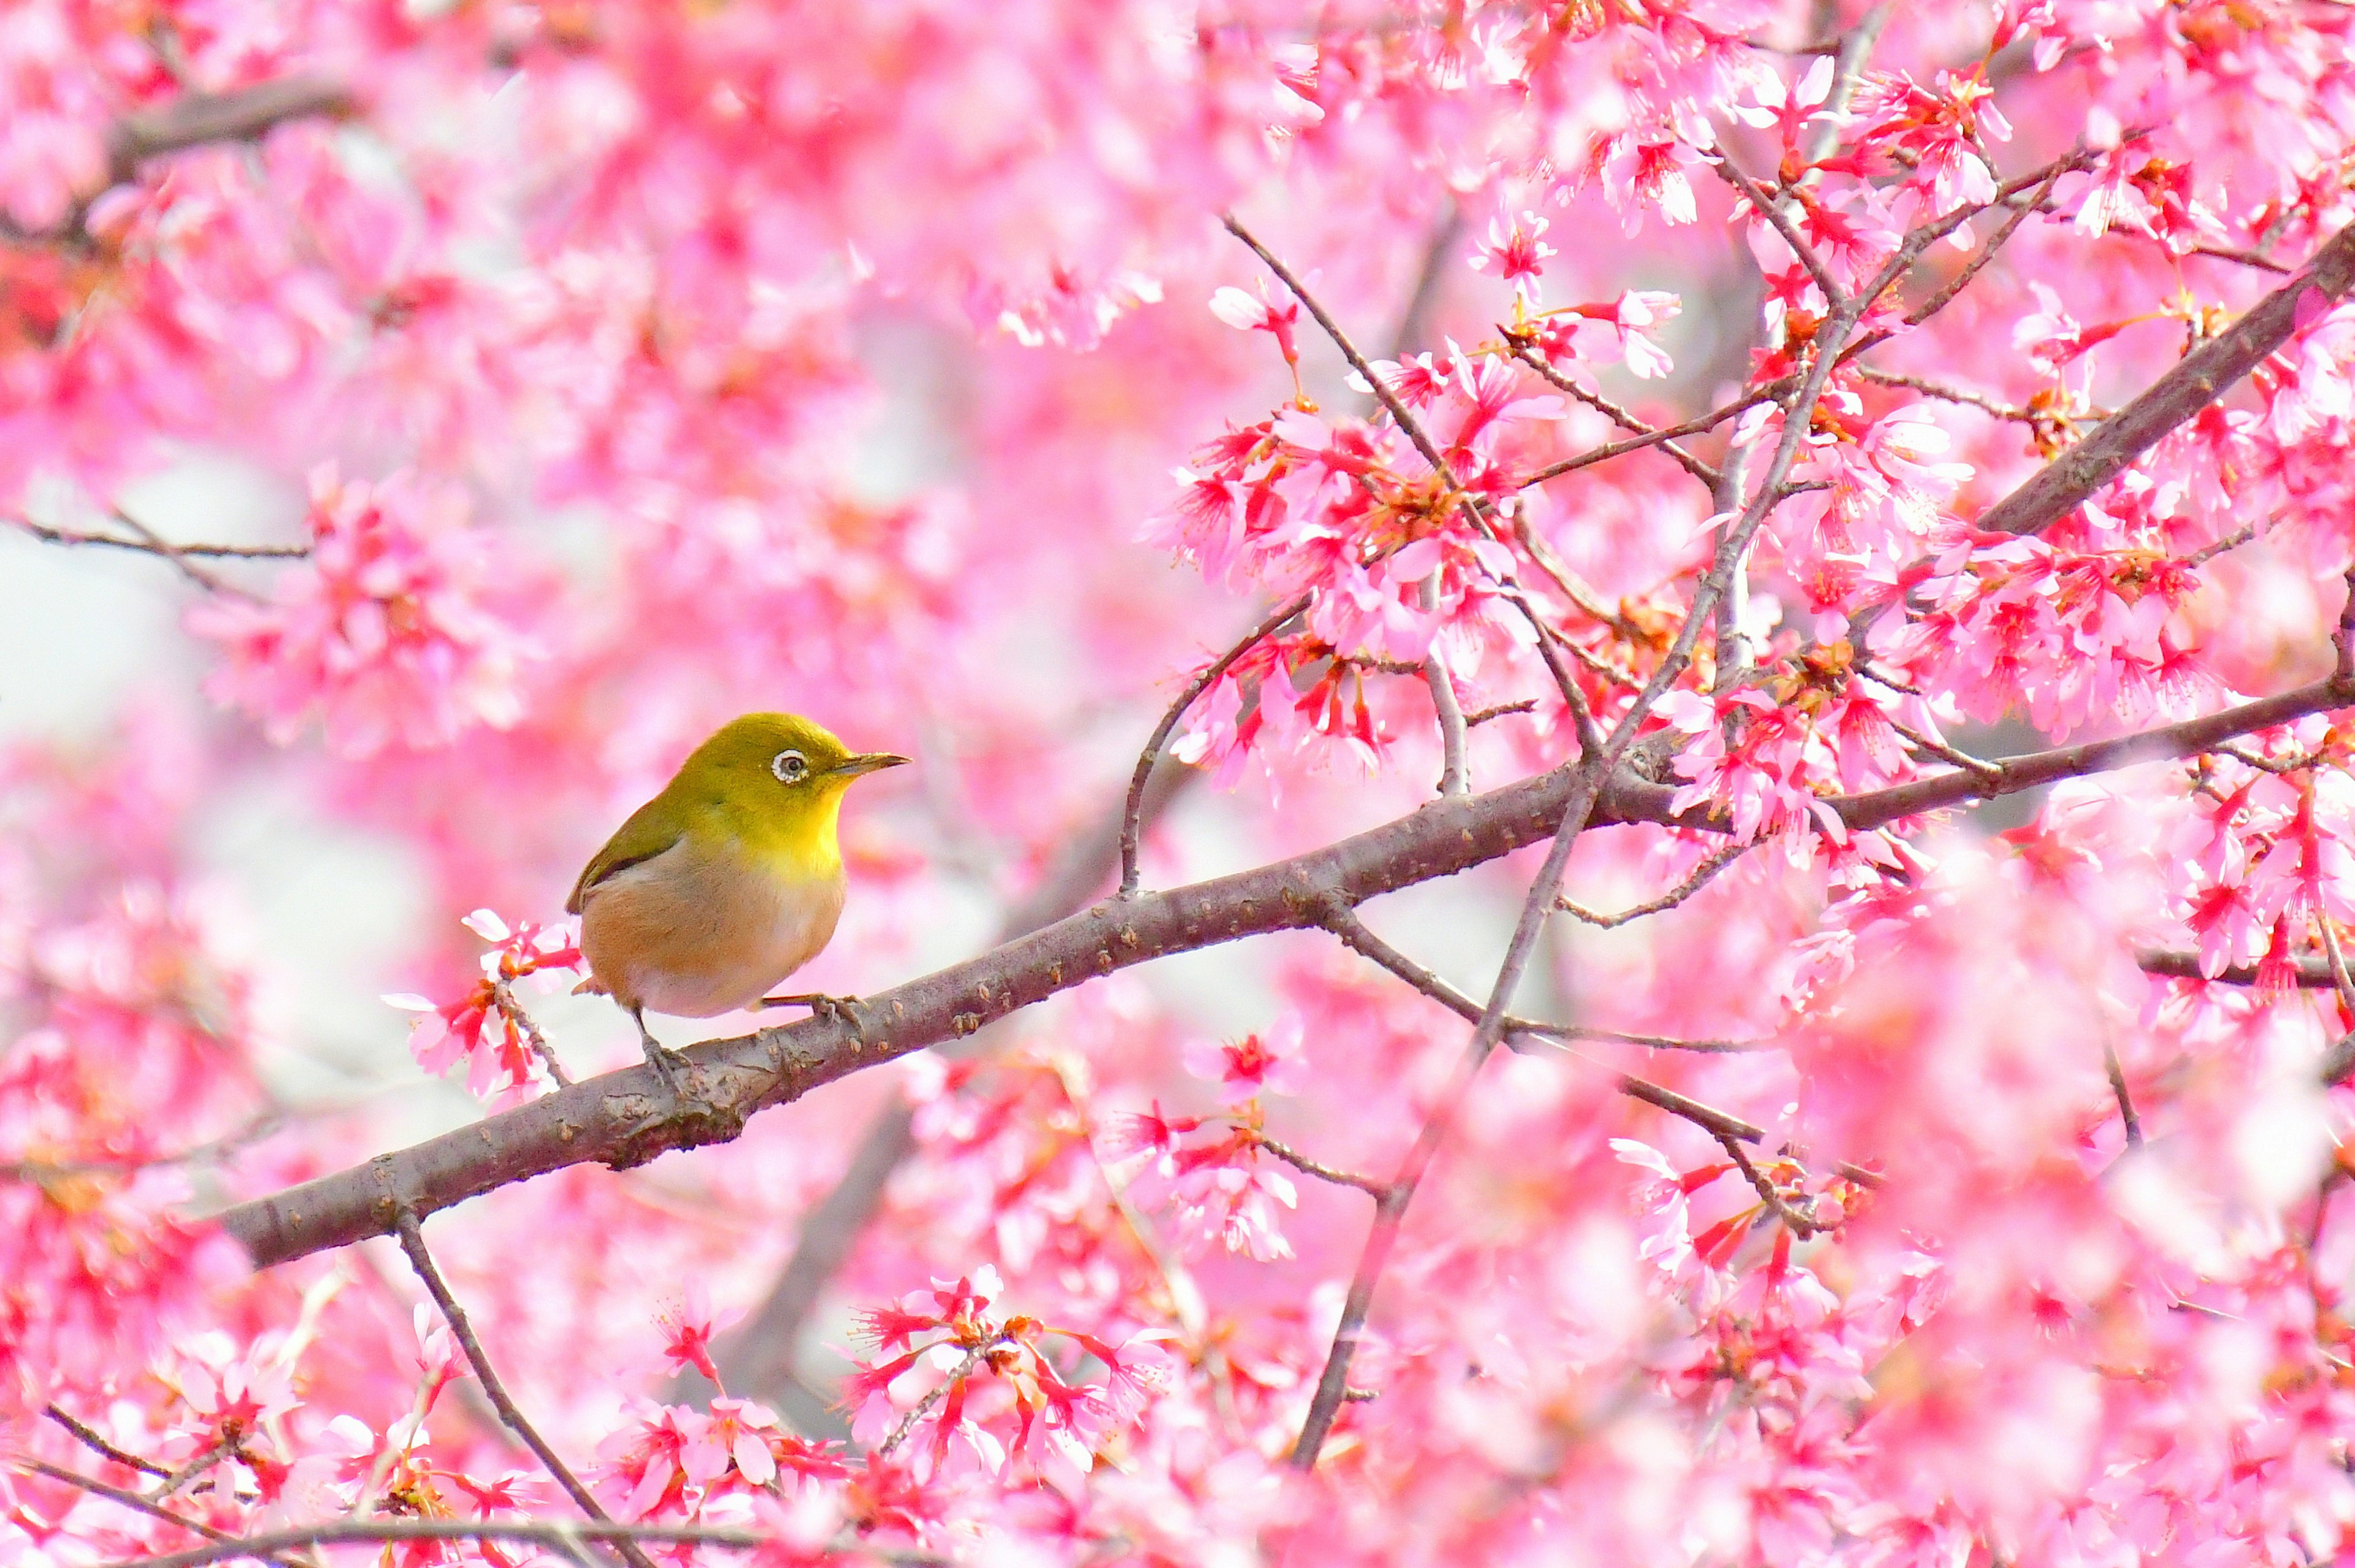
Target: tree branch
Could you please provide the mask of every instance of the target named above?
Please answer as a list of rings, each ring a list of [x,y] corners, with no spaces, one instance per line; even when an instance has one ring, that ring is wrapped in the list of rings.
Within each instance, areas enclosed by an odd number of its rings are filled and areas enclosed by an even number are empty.
[[[1274,610],[1231,647],[1197,675],[1167,710],[1141,754],[1134,770],[1123,816],[1119,839],[1121,871],[1118,896],[1124,900],[1135,896],[1140,881],[1138,857],[1146,789],[1169,737],[1193,702],[1251,649],[1309,606],[1312,595],[1303,594]]]
[[[1087,981],[1157,957],[1271,932],[1323,926],[1336,901],[1351,907],[1386,892],[1455,873],[1542,839],[1559,824],[1571,795],[1574,763],[1485,795],[1431,802],[1407,816],[1309,853],[1228,877],[1097,906],[978,956],[869,998],[864,1034],[838,1019],[817,1018],[688,1048],[694,1094],[675,1103],[645,1066],[603,1074],[464,1128],[222,1212],[218,1221],[264,1266],[393,1231],[399,1207],[423,1214],[567,1166],[598,1160],[618,1168],[738,1135],[747,1116],[858,1071],[976,1030],[986,1022]],[[2355,703],[2355,678],[2332,677],[2278,696],[2143,733],[2003,760],[1991,776],[1958,772],[1828,802],[1852,831],[2084,774],[2194,754],[2231,736]],[[1672,814],[1669,788],[1622,773],[1604,781],[1593,821],[1722,829],[1701,813]]]
[[[1864,831],[1920,812],[1938,809],[1977,798],[1992,798],[2073,777],[2198,754],[2232,737],[2318,713],[2355,705],[2355,675],[2334,675],[2322,680],[2213,714],[2126,736],[1996,761],[1987,773],[1964,770],[1828,801],[1850,830]]]
[[[2067,516],[2157,442],[2222,394],[2285,343],[2296,330],[2301,315],[2326,306],[2355,289],[2355,225],[2349,226],[2326,243],[2298,275],[2252,307],[2233,326],[2196,348],[2114,416],[1980,516],[1977,526],[1985,532],[2033,533]]]
[[[2198,953],[2163,950],[2143,950],[2135,955],[2139,967],[2154,976],[2218,984],[2253,986],[2258,982],[2258,971],[2254,965],[2230,965],[2212,976],[2202,975]],[[2297,958],[2291,961],[2295,987],[2304,989],[2333,989],[2337,984],[2326,963],[2318,958]]]
[[[332,1520],[250,1537],[227,1539],[210,1547],[120,1562],[106,1568],[203,1568],[207,1564],[251,1556],[265,1557],[305,1546],[363,1542],[432,1541],[514,1541],[569,1551],[583,1541],[637,1541],[709,1545],[748,1551],[767,1543],[768,1538],[751,1531],[635,1524],[407,1519]]]
[[[863,1069],[975,1031],[987,1022],[1088,981],[1158,957],[1266,933],[1317,927],[1335,899],[1352,905],[1403,887],[1453,874],[1542,839],[1556,827],[1572,791],[1569,765],[1484,795],[1429,802],[1410,816],[1306,854],[1228,877],[1100,904],[965,962],[870,997],[861,1006],[864,1034],[842,1019],[816,1017],[687,1048],[689,1097],[675,1101],[643,1064],[600,1075],[401,1151],[225,1211],[218,1220],[264,1266],[396,1230],[396,1212],[405,1207],[421,1217],[505,1185],[592,1160],[624,1169],[664,1153],[732,1139],[751,1115]],[[1608,780],[1597,804],[1596,822],[1668,821],[1668,789],[1631,776]]]
[[[457,1339],[485,1394],[501,1419],[531,1451],[588,1518],[601,1525],[613,1525],[612,1519],[516,1405],[475,1335],[466,1315],[440,1274],[422,1238],[420,1222],[413,1213],[405,1209],[396,1211],[394,1222],[404,1253]],[[616,1549],[632,1568],[654,1568],[643,1550],[626,1536],[614,1538]]]
[[[168,1468],[123,1449],[52,1403],[45,1405],[43,1413],[100,1456],[118,1464],[162,1478],[167,1478],[173,1474]]]
[[[121,186],[135,177],[139,165],[148,159],[204,145],[256,139],[280,124],[296,119],[349,114],[358,106],[356,96],[345,83],[316,75],[295,74],[219,93],[187,92],[158,107],[124,116],[111,128],[107,139],[112,183]]]
[[[77,1488],[116,1504],[232,1547],[243,1545],[230,1535],[202,1520],[178,1514],[141,1495],[27,1456],[11,1456],[4,1462],[21,1469]],[[240,1550],[230,1555],[256,1555],[280,1563],[282,1568],[296,1568],[271,1552]]]

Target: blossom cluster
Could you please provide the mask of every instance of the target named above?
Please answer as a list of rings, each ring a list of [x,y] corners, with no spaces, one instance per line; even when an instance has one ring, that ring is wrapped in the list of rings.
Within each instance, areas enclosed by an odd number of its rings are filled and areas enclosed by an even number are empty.
[[[2265,0],[1994,0],[1974,5],[1034,0],[884,6],[29,1],[0,9],[0,546],[175,599],[131,699],[33,736],[0,669],[0,1568],[80,1568],[286,1531],[320,1561],[520,1567],[609,1549],[636,1568],[887,1563],[2069,1564],[2327,1563],[2355,1541],[2355,12]],[[831,1025],[764,1037],[774,1072],[827,1080],[789,1107],[741,1047],[671,1104],[591,1071],[623,1020],[556,994],[587,973],[562,893],[595,846],[722,720],[780,709],[917,760],[846,805],[841,931],[794,987],[868,999],[999,934],[1018,978],[908,1061],[890,1008],[843,1007],[857,1053],[805,1061]],[[383,1236],[255,1270],[220,1216],[315,1217],[314,1179],[357,1169]],[[1122,886],[1186,881],[1147,967],[1133,925],[1071,970],[1015,939]],[[1280,898],[1234,902],[1237,867],[1292,858]],[[359,914],[396,926],[393,954],[333,954]],[[1529,880],[1569,799],[1561,887]]]

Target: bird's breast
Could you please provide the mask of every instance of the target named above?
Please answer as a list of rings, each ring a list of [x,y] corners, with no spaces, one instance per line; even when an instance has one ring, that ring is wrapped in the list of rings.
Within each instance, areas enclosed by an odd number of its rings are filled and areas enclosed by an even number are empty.
[[[699,848],[684,839],[665,852],[609,877],[588,891],[582,908],[582,949],[592,969],[622,1000],[675,1016],[710,1017],[749,1006],[817,955],[832,937],[843,905],[844,880],[838,861],[829,866],[805,865],[794,859],[756,853],[737,841]]]

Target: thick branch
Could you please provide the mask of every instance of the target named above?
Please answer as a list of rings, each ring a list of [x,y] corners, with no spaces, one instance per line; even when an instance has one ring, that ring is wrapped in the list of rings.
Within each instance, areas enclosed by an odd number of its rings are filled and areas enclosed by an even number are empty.
[[[1120,968],[1249,936],[1327,924],[1326,911],[1466,869],[1550,836],[1572,791],[1572,765],[1482,795],[1435,801],[1407,816],[1310,853],[1239,874],[1097,906],[965,962],[876,996],[862,1007],[864,1032],[823,1017],[690,1048],[692,1098],[675,1104],[647,1067],[613,1072],[362,1166],[227,1210],[219,1221],[263,1266],[393,1231],[396,1210],[406,1204],[421,1215],[570,1165],[596,1161],[620,1168],[737,1135],[749,1115],[859,1070],[975,1030],[993,1019]],[[2073,777],[2195,754],[2232,736],[2355,703],[2355,679],[2334,678],[2145,733],[2004,760],[1987,775],[1958,772],[1828,802],[1852,831]],[[1642,822],[1694,828],[1719,827],[1699,813],[1671,814],[1671,789],[1619,773],[1604,785],[1593,824]]]
[[[2355,289],[2355,226],[2349,226],[2326,243],[2301,273],[2254,306],[2231,328],[2195,349],[2133,401],[1981,516],[1977,526],[1986,531],[2021,534],[2038,531],[2069,514],[2160,439],[2235,384],[2289,338],[2300,320]]]
[[[400,1208],[423,1216],[507,1184],[591,1160],[627,1168],[666,1152],[733,1138],[749,1115],[865,1068],[973,1032],[987,1022],[1101,976],[1163,956],[1265,933],[1317,926],[1335,900],[1350,904],[1470,868],[1550,836],[1572,792],[1572,768],[1567,767],[1481,795],[1432,802],[1408,816],[1307,854],[1221,879],[1101,904],[973,959],[872,997],[859,1006],[863,1031],[837,1018],[815,1018],[687,1049],[689,1099],[676,1103],[644,1065],[602,1075],[394,1154],[226,1211],[219,1221],[264,1266],[393,1231]],[[1605,784],[1593,818],[1597,824],[1668,820],[1668,788],[1617,776]]]

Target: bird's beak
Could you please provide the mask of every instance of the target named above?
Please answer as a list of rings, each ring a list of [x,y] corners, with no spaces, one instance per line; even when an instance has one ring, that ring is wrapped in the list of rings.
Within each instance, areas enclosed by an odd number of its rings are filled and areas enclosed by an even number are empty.
[[[830,772],[836,776],[847,779],[909,763],[912,759],[893,753],[877,752],[852,755]]]

